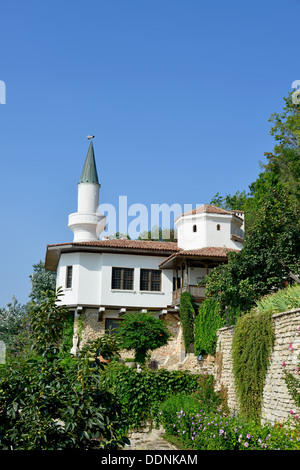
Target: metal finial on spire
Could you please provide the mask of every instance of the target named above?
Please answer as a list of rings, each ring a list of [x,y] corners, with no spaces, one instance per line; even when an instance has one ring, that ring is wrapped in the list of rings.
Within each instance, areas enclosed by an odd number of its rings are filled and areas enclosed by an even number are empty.
[[[94,135],[88,135],[87,138],[89,140],[94,138],[96,136]]]

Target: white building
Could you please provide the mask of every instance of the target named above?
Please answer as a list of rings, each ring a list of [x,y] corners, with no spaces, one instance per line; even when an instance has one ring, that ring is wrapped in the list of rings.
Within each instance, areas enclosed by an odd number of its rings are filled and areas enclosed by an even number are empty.
[[[105,217],[97,213],[100,186],[98,178],[92,141],[91,141],[78,186],[78,211],[69,216],[69,227],[74,233],[73,242],[46,246],[45,269],[57,271],[57,287],[62,286],[64,295],[62,300],[75,314],[75,318],[84,311],[89,337],[93,337],[100,332],[116,326],[122,314],[129,311],[140,311],[145,310],[159,316],[174,315],[178,318],[180,293],[187,290],[192,294],[197,302],[204,300],[204,290],[203,281],[212,268],[227,261],[227,252],[241,250],[244,233],[243,214],[224,210],[211,205],[205,205],[182,215],[175,220],[178,236],[178,242],[149,241],[122,239],[98,239],[105,226]]]

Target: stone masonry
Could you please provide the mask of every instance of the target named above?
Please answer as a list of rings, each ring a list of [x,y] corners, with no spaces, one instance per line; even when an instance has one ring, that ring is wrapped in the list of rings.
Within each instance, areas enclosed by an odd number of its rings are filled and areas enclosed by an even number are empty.
[[[263,393],[262,414],[262,422],[268,422],[272,423],[281,422],[287,420],[291,414],[291,410],[295,414],[300,416],[300,410],[297,409],[294,402],[288,392],[284,379],[284,369],[297,377],[300,349],[300,309],[294,309],[289,311],[273,315],[273,325],[275,336],[274,348],[270,360],[270,365],[267,374]],[[233,411],[238,411],[238,405],[234,388],[234,380],[232,370],[232,363],[231,350],[234,328],[231,327],[227,328],[221,328],[218,332],[215,375],[217,389],[227,388],[228,404],[229,408]]]

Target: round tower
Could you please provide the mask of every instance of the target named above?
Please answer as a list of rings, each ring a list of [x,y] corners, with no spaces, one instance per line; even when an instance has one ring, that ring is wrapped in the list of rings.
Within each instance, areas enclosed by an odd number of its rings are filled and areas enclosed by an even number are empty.
[[[99,184],[97,171],[92,140],[90,140],[90,144],[78,186],[78,201],[77,212],[69,215],[68,226],[74,233],[74,237],[73,242],[88,242],[98,240],[100,233],[104,230],[106,221],[105,216],[98,213],[97,210],[99,203],[99,193],[101,185]]]

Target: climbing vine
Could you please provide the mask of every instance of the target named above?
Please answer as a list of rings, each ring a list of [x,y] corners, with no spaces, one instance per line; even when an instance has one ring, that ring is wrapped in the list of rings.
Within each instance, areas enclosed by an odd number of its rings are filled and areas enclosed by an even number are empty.
[[[194,330],[195,312],[193,298],[191,294],[187,292],[182,292],[180,299],[180,322],[182,327],[183,333],[184,342],[186,351],[189,352],[192,344],[194,343]]]
[[[233,370],[236,392],[240,407],[240,412],[246,419],[251,418],[255,420],[259,420],[261,415],[262,395],[265,382],[266,373],[269,365],[269,360],[274,341],[274,334],[272,324],[272,312],[259,312],[251,311],[238,319],[235,327],[232,346]]]
[[[217,333],[218,329],[225,325],[225,320],[221,317],[220,312],[220,307],[218,303],[212,299],[207,299],[200,305],[198,314],[195,321],[195,354],[214,354],[216,350],[217,337]]]

